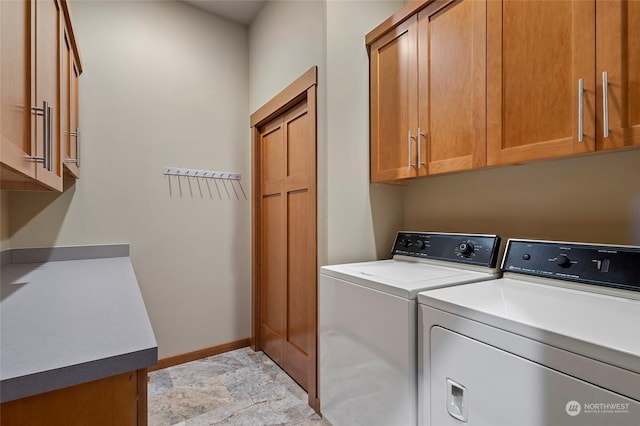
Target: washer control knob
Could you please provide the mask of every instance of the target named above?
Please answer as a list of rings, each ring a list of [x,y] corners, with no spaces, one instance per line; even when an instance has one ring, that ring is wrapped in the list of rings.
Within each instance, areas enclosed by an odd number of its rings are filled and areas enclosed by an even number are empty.
[[[474,247],[472,243],[467,241],[459,244],[458,248],[460,252],[461,255],[466,256],[470,256],[474,251]]]
[[[423,240],[418,240],[417,245],[420,250],[424,249],[426,246],[426,242]]]
[[[412,246],[411,240],[408,238],[404,240],[403,244],[405,248],[408,248]]]
[[[570,260],[566,254],[561,254],[556,257],[555,261],[558,266],[565,268],[569,267],[571,263]]]

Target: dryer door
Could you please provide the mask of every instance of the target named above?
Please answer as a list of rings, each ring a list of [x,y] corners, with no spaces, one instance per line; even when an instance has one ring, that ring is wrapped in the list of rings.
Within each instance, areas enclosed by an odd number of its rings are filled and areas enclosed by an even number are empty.
[[[432,327],[431,332],[431,385],[430,399],[431,425],[443,426],[452,425],[494,426],[499,425],[541,426],[557,425],[570,426],[637,426],[640,418],[640,402],[612,392],[502,350],[440,327]],[[576,356],[569,352],[563,352],[570,358]]]

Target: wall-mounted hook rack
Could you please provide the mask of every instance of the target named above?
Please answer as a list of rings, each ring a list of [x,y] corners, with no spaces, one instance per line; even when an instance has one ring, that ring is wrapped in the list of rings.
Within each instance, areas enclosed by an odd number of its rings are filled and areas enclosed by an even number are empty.
[[[174,167],[163,167],[163,175],[178,176],[201,178],[220,179],[233,180],[241,180],[241,174],[231,173],[228,172],[212,171],[191,169]]]

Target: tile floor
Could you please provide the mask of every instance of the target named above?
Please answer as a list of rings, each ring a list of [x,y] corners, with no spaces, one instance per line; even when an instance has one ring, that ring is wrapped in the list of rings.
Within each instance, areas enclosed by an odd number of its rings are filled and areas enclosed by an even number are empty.
[[[149,373],[148,398],[149,426],[188,426],[223,425],[285,425],[326,426],[330,424],[322,419],[307,405],[307,393],[262,352],[253,352],[249,347]]]

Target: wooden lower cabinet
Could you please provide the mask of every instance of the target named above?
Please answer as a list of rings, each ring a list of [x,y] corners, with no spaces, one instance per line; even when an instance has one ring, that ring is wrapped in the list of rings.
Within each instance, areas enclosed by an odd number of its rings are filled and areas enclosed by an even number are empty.
[[[142,369],[98,380],[4,403],[0,407],[0,426],[127,426],[132,425],[145,426],[147,422],[147,369]]]

